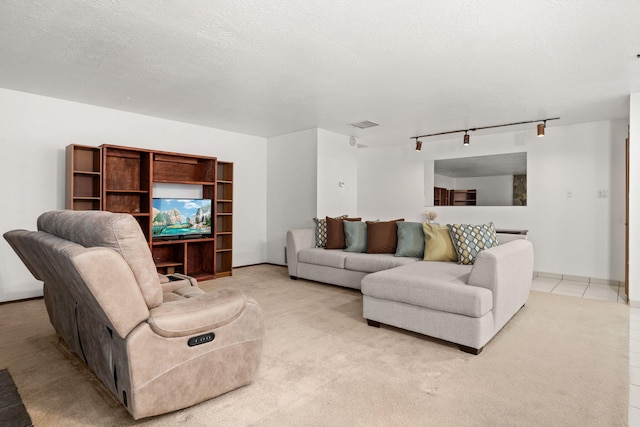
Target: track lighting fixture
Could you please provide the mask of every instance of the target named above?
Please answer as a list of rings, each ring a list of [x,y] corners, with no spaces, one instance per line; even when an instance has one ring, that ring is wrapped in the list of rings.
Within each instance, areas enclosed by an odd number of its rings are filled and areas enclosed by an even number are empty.
[[[543,123],[539,123],[537,126],[537,136],[539,137],[543,137],[545,136],[546,120],[544,120]]]
[[[416,140],[416,151],[420,151],[423,143],[417,139],[429,137],[463,132],[465,133],[463,141],[464,146],[468,146],[470,141],[470,136],[468,132],[487,129],[510,126],[523,125],[521,124],[537,123],[537,137],[545,137],[546,122],[550,120],[558,120],[559,117],[550,118],[528,121],[519,122],[496,125],[464,129],[435,133],[415,136],[411,138]]]

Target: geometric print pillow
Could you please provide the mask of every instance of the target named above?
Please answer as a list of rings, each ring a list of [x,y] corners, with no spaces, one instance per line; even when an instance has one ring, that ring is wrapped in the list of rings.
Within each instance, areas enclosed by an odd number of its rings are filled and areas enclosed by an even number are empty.
[[[473,225],[467,224],[447,224],[450,234],[458,255],[458,263],[468,265],[473,264],[479,252],[499,245],[493,223],[488,224]]]
[[[326,218],[319,219],[314,217],[313,219],[316,225],[315,228],[315,236],[316,248],[323,248],[326,246],[327,234]],[[348,215],[343,215],[336,218],[340,219],[347,218]]]

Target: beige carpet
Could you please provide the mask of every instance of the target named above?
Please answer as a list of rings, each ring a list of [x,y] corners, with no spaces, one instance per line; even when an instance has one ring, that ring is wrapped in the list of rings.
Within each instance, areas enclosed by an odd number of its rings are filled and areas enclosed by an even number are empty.
[[[75,356],[66,353],[50,327],[42,299],[0,306],[0,369],[9,369],[35,426],[132,425],[247,426],[614,426],[627,424],[628,388],[628,308],[621,304],[532,292],[528,303],[477,357],[461,352],[454,345],[390,327],[372,328],[363,321],[360,292],[301,280],[291,282],[284,267],[263,265],[234,270],[234,276],[200,284],[206,290],[229,286],[253,296],[263,307],[266,324],[264,351],[258,377],[253,384],[185,410],[136,422],[100,385]]]

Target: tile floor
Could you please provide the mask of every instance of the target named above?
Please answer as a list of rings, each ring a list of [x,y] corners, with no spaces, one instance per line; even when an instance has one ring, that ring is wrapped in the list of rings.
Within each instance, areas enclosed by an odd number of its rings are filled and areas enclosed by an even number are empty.
[[[556,294],[615,302],[626,304],[626,298],[624,292],[624,286],[616,285],[592,283],[581,281],[564,280],[538,276],[533,279],[532,284],[532,290]]]

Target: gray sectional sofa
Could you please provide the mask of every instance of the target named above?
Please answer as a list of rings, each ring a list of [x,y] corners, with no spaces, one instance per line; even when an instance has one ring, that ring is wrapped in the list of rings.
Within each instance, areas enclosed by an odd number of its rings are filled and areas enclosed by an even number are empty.
[[[347,252],[337,249],[316,248],[314,228],[288,230],[286,247],[288,270],[292,279],[299,278],[358,289],[363,293],[363,315],[371,326],[390,325],[455,343],[464,351],[478,355],[482,349],[525,304],[529,295],[533,272],[533,246],[524,236],[497,233],[500,245],[480,252],[473,265],[462,265],[452,262],[424,261],[419,258],[397,257],[392,254],[372,254]]]

